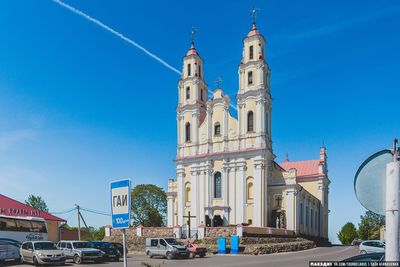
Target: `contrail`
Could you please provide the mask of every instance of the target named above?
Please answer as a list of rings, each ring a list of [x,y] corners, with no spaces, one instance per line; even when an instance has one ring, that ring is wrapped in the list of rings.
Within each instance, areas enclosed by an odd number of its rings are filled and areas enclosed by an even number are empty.
[[[52,1],[78,15],[99,26],[113,34],[132,45],[140,50],[169,69],[180,75],[182,74],[180,71],[172,66],[156,55],[152,53],[148,50],[136,42],[127,37],[96,19],[90,16],[76,8],[65,3],[60,0],[54,0]],[[237,108],[232,104],[229,105],[234,109],[237,110]],[[210,90],[207,91],[212,95],[214,93]]]
[[[132,40],[115,30],[96,19],[73,7],[59,0],[54,0],[52,1],[80,16],[99,26],[115,35],[125,41],[137,48],[146,54],[166,67],[171,70],[180,75],[181,75],[181,72],[172,66],[156,55],[152,53],[148,50],[136,42]]]

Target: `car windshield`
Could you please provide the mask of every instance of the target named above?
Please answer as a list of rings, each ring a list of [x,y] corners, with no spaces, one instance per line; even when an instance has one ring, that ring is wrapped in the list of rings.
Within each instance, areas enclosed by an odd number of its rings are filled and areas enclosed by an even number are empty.
[[[182,245],[182,243],[178,242],[176,239],[172,238],[165,238],[165,240],[168,244],[173,245]]]
[[[76,248],[88,248],[88,246],[87,242],[73,242],[73,247]]]
[[[55,250],[59,249],[55,246],[56,245],[50,242],[35,242],[34,245],[34,249],[37,250]]]

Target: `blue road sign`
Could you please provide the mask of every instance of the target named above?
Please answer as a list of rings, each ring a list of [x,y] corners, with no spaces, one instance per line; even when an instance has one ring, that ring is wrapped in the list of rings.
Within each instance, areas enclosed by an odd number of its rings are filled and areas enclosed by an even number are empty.
[[[110,186],[111,200],[112,222],[112,227],[117,229],[120,228],[129,228],[130,224],[131,212],[131,182],[128,178],[127,180],[122,180],[111,182]]]

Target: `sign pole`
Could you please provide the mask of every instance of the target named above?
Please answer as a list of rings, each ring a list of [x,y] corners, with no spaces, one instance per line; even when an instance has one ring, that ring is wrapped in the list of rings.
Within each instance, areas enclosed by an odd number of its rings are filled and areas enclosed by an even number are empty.
[[[123,255],[124,263],[124,267],[127,267],[127,262],[126,247],[126,232],[125,228],[122,229],[123,237]]]
[[[394,141],[394,160],[386,165],[386,232],[385,236],[386,240],[385,249],[385,261],[399,261],[399,211],[400,207],[399,203],[400,175],[400,162],[398,161],[397,142],[397,138]]]

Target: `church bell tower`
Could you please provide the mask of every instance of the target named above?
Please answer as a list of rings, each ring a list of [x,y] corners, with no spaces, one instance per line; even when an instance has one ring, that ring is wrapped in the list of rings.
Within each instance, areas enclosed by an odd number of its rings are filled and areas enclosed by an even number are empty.
[[[181,157],[195,154],[198,152],[199,134],[199,127],[206,115],[206,103],[208,99],[208,90],[205,82],[203,68],[203,61],[195,47],[194,39],[195,29],[193,28],[191,33],[192,39],[190,48],[183,58],[183,65],[181,77],[178,84],[178,105],[177,109],[178,131],[178,156]]]
[[[243,41],[243,45],[242,58],[239,67],[239,89],[237,97],[238,101],[238,111],[240,142],[240,149],[254,147],[271,149],[271,112],[270,77],[270,71],[266,59],[266,41],[257,28],[256,23],[256,9],[252,9],[253,18],[252,27]]]

